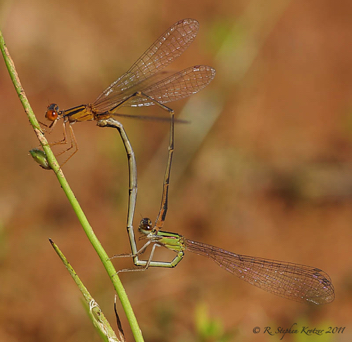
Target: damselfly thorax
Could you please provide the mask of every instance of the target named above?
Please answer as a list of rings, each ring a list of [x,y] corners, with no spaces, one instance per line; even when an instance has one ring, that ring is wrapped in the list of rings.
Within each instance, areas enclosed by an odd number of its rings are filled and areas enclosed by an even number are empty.
[[[116,116],[150,119],[149,117],[119,114],[120,107],[126,106],[135,107],[156,105],[171,114],[173,110],[164,104],[185,98],[196,93],[208,85],[215,76],[215,70],[211,67],[203,65],[196,65],[175,73],[163,70],[167,66],[183,53],[195,38],[199,28],[199,23],[193,19],[184,19],[177,22],[162,34],[142,55],[133,65],[130,69],[103,91],[93,103],[76,106],[66,110],[59,110],[58,104],[50,104],[47,109],[45,117],[52,122],[49,126],[51,131],[59,120],[63,120],[64,138],[57,142],[51,143],[51,145],[71,143],[69,147],[60,154],[70,150],[74,150],[65,162],[77,152],[78,146],[73,132],[72,123],[93,120],[99,121]],[[65,129],[69,125],[69,140]]]

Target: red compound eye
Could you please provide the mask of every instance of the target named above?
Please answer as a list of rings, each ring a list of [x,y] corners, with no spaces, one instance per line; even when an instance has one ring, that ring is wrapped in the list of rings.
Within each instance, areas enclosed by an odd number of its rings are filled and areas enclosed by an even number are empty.
[[[59,114],[58,107],[56,104],[50,104],[47,109],[45,116],[49,121],[55,121],[58,117]]]

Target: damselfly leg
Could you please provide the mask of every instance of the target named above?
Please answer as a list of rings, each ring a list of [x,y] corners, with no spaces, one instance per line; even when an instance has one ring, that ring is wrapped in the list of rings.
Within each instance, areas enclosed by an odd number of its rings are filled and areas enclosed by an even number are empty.
[[[60,111],[57,104],[52,104],[48,106],[45,116],[51,123],[49,127],[53,129],[58,120],[63,120],[64,139],[53,144],[64,144],[71,140],[71,146],[61,153],[75,149],[65,162],[77,152],[78,146],[73,132],[72,123],[77,122],[94,120],[98,121],[111,117],[128,117],[128,115],[117,113],[117,109],[123,106],[135,107],[156,105],[170,112],[171,109],[163,104],[185,98],[196,93],[209,84],[215,75],[215,70],[208,66],[196,65],[175,73],[162,70],[181,55],[193,41],[197,34],[200,25],[195,19],[184,19],[177,22],[162,34],[142,55],[132,66],[132,67],[102,92],[92,104],[81,105],[65,110]],[[69,124],[69,138],[66,133],[66,124]],[[137,116],[129,116],[136,118]]]

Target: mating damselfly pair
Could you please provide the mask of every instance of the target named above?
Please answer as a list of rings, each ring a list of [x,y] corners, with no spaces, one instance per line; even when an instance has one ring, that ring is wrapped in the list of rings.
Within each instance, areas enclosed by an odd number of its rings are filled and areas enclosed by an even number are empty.
[[[175,23],[155,41],[133,65],[130,69],[114,82],[91,104],[77,106],[61,112],[56,104],[51,104],[47,109],[46,118],[52,121],[50,128],[54,127],[58,121],[62,120],[64,128],[64,139],[57,143],[68,143],[66,128],[68,123],[71,144],[69,148],[74,150],[70,157],[77,151],[77,144],[72,127],[72,123],[96,119],[98,126],[118,128],[128,156],[129,174],[129,202],[127,220],[127,227],[132,254],[119,256],[131,256],[135,265],[140,267],[132,271],[142,271],[150,267],[160,267],[171,268],[176,266],[183,258],[186,251],[209,257],[221,267],[240,278],[266,291],[291,300],[321,304],[330,303],[334,298],[334,290],[329,276],[320,269],[309,266],[242,255],[229,252],[220,248],[187,239],[179,234],[162,231],[168,208],[168,196],[172,159],[174,148],[174,111],[164,104],[195,94],[209,84],[215,75],[215,70],[209,66],[197,65],[175,73],[166,72],[163,69],[183,53],[194,39],[198,31],[199,25],[195,19],[185,19]],[[167,165],[164,178],[161,205],[155,224],[146,218],[142,219],[138,228],[142,239],[147,240],[143,247],[138,250],[133,229],[133,223],[137,194],[137,168],[133,150],[127,135],[121,123],[113,118],[119,115],[117,111],[123,106],[149,106],[156,105],[170,113],[170,135]],[[177,253],[176,257],[170,262],[153,260],[155,247],[164,247]],[[146,261],[139,258],[149,245],[152,249],[149,257]]]

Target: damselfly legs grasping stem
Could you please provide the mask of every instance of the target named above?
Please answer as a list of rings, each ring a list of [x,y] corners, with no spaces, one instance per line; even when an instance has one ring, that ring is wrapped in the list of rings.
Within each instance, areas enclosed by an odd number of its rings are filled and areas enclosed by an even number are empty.
[[[135,265],[140,266],[146,266],[146,262],[138,259],[139,251],[138,253],[133,227],[133,221],[137,196],[137,169],[135,157],[131,144],[125,131],[122,124],[118,121],[112,118],[108,118],[103,120],[98,120],[97,125],[101,127],[109,127],[116,128],[119,132],[126,150],[128,159],[129,177],[129,197],[127,219],[127,228],[132,254],[126,256],[132,256]],[[159,229],[163,227],[167,209],[169,179],[165,177],[170,175],[170,170],[166,169],[161,206],[156,225]],[[171,128],[170,129],[170,141],[168,163],[168,168],[171,167],[172,156],[173,152],[174,126],[174,112],[169,108],[161,104],[165,110],[169,111],[170,115]]]
[[[73,129],[72,124],[76,122],[94,120],[98,121],[117,116],[126,116],[116,113],[123,106],[130,106],[135,107],[156,105],[169,111],[163,104],[185,98],[196,93],[209,84],[215,75],[215,70],[209,66],[201,65],[192,66],[176,73],[162,70],[182,54],[194,40],[199,28],[199,23],[193,19],[184,19],[177,22],[161,35],[142,55],[133,65],[130,69],[104,90],[92,104],[80,105],[67,110],[60,111],[57,104],[49,104],[45,116],[51,123],[49,127],[51,132],[58,121],[62,119],[64,136],[62,140],[50,145],[64,144],[68,142],[66,130],[68,124],[71,146],[63,152],[74,149],[65,162],[77,152],[78,148]],[[142,116],[136,118],[146,118]]]
[[[311,302],[317,304],[330,303],[334,298],[334,290],[329,276],[322,270],[308,266],[236,254],[227,251],[213,246],[187,239],[178,234],[162,231],[168,208],[168,194],[171,168],[174,145],[174,120],[173,111],[163,104],[191,95],[204,87],[211,81],[215,74],[214,69],[204,66],[198,66],[190,68],[165,78],[163,73],[156,73],[182,53],[194,38],[198,29],[198,23],[191,19],[186,19],[177,23],[162,35],[122,77],[115,82],[100,95],[93,105],[79,106],[70,110],[56,113],[58,117],[69,123],[94,119],[98,121],[98,126],[113,127],[119,130],[126,149],[129,161],[129,189],[130,193],[127,225],[134,265],[143,267],[134,270],[145,270],[149,267],[162,267],[171,268],[176,266],[183,258],[185,251],[189,251],[212,259],[221,267],[240,278],[266,291],[285,298],[301,302]],[[137,190],[137,177],[136,164],[132,148],[122,125],[112,118],[116,109],[127,104],[133,106],[141,106],[157,104],[171,114],[169,151],[167,165],[163,185],[163,191],[161,205],[158,216],[154,225],[146,218],[142,220],[139,226],[139,231],[147,242],[140,250],[137,249],[133,229],[133,219],[135,207]],[[155,248],[162,246],[177,253],[176,257],[170,262],[158,261],[153,260]],[[139,257],[150,244],[152,249],[148,260],[140,260]],[[51,115],[49,106],[47,118]],[[156,77],[160,78],[155,82]]]
[[[140,264],[138,259],[137,248],[133,228],[133,219],[136,205],[137,187],[137,176],[136,163],[132,147],[122,124],[113,118],[116,114],[116,110],[123,106],[145,106],[156,105],[171,114],[167,120],[174,122],[174,111],[163,104],[184,98],[196,93],[209,84],[215,75],[215,70],[209,66],[197,65],[176,73],[166,72],[162,70],[183,53],[195,38],[200,24],[195,19],[185,19],[177,22],[172,26],[153,43],[133,65],[129,70],[103,92],[92,105],[83,105],[64,111],[59,112],[55,105],[49,105],[46,117],[53,121],[52,127],[59,119],[63,119],[64,126],[68,123],[73,137],[73,132],[71,124],[78,121],[97,120],[97,125],[101,127],[113,127],[118,129],[127,153],[129,170],[129,199],[127,219],[127,228],[135,265],[145,265],[144,261]],[[162,228],[166,211],[163,206],[160,211],[157,222],[157,227]],[[168,185],[165,185],[163,198],[167,198]],[[169,151],[169,158],[172,158],[172,151]]]

